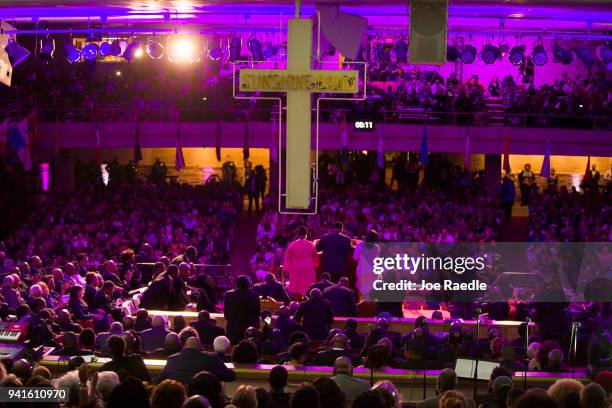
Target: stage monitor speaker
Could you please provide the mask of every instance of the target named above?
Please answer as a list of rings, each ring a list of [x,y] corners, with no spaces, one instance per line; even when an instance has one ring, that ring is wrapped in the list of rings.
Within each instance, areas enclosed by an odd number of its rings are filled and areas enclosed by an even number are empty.
[[[437,64],[441,65],[446,63],[448,10],[448,0],[411,0],[410,7],[410,63],[423,64]]]

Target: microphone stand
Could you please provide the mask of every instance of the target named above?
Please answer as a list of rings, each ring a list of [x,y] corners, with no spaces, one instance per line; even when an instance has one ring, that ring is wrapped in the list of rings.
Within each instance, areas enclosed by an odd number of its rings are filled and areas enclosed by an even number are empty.
[[[479,341],[480,323],[480,319],[482,311],[479,307],[476,311],[476,325],[475,348],[475,363],[473,377],[473,399],[475,400],[477,395],[478,381],[478,377],[477,372],[478,374],[479,354]]]
[[[426,391],[427,387],[426,382],[426,372],[427,344],[427,323],[423,320],[422,324],[423,332],[423,341],[422,360],[423,366],[422,364],[423,372],[423,390],[422,388],[423,394],[423,400],[427,399],[426,395]]]
[[[531,320],[530,316],[526,317],[526,322],[527,324],[525,332],[524,351],[524,360],[525,358],[524,365],[524,370],[523,381],[524,389],[527,390],[527,374],[529,362],[528,348],[529,344],[529,324]]]
[[[572,378],[575,378],[576,363],[577,341],[577,335],[578,329],[582,324],[579,322],[573,322],[572,325],[570,344],[569,356],[571,356],[572,366]]]

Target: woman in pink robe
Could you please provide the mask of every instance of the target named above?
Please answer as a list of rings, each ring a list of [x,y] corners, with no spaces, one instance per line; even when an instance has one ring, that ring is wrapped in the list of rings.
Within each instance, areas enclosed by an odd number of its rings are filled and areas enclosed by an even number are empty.
[[[312,242],[306,239],[308,231],[304,226],[298,227],[297,238],[295,241],[291,242],[287,249],[284,260],[283,267],[289,277],[289,291],[293,293],[298,293],[304,297],[310,285],[316,281],[316,274],[315,269],[318,263],[318,257],[315,246]]]

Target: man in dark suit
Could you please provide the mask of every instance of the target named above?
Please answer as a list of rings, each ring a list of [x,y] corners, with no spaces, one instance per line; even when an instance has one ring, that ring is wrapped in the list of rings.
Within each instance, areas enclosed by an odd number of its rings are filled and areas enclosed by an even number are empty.
[[[236,280],[237,288],[226,293],[224,304],[224,316],[227,322],[227,335],[232,344],[237,344],[243,337],[245,330],[249,327],[260,327],[259,319],[260,307],[259,297],[255,292],[250,289],[250,281],[247,276],[241,275]]]
[[[324,271],[321,275],[320,280],[310,285],[309,289],[308,287],[307,295],[309,295],[311,290],[316,288],[317,289],[318,289],[323,293],[326,288],[334,286],[336,285],[331,281],[331,277],[329,273],[325,272]]]
[[[170,379],[178,381],[184,384],[188,384],[193,377],[198,373],[202,371],[207,371],[215,375],[221,381],[230,382],[235,380],[236,376],[235,372],[224,364],[215,353],[201,352],[201,344],[197,337],[191,337],[187,339],[183,348],[180,352],[168,357],[166,365],[154,382],[158,384],[166,379]]]
[[[305,332],[313,339],[318,340],[323,340],[327,338],[330,326],[333,321],[333,314],[330,303],[326,300],[322,298],[322,292],[318,289],[313,289],[310,293],[310,298],[300,304],[298,309],[293,319],[298,323],[301,321]]]
[[[285,305],[289,305],[290,299],[285,289],[281,283],[277,281],[275,275],[272,273],[267,273],[264,278],[264,282],[258,283],[254,285],[253,290],[260,296],[264,298],[269,297],[279,302],[283,302]]]
[[[178,274],[178,267],[175,265],[169,265],[168,270],[160,273],[149,285],[143,293],[139,307],[151,310],[167,310],[169,301],[174,292],[172,274]],[[158,269],[158,263],[163,267],[163,264],[157,262],[155,269]]]
[[[92,300],[91,308],[100,310],[106,313],[111,313],[114,308],[112,304],[112,295],[115,289],[115,284],[111,281],[105,281],[102,287],[94,296]]]
[[[448,368],[441,371],[438,375],[436,385],[437,396],[432,398],[427,399],[417,403],[417,408],[439,408],[439,401],[442,395],[447,391],[456,389],[457,383],[457,376],[454,370]],[[470,400],[466,399],[466,408],[473,408],[476,406],[473,400],[469,399]]]
[[[278,309],[277,314],[278,317],[275,321],[275,328],[280,330],[286,345],[289,344],[289,339],[292,333],[303,330],[301,326],[293,320],[291,318],[289,309],[287,306],[283,306]]]
[[[334,336],[328,349],[317,353],[315,357],[315,366],[333,366],[339,357],[348,357],[353,366],[359,366],[361,363],[360,359],[351,353],[348,348],[348,341],[345,335],[341,333]]]
[[[201,343],[205,345],[212,345],[216,337],[225,335],[225,331],[222,327],[215,325],[216,321],[210,317],[210,313],[206,310],[198,312],[198,320],[189,323],[189,325],[197,331],[200,338]]]
[[[158,314],[153,317],[151,324],[153,326],[149,329],[143,331],[140,335],[143,350],[147,352],[151,352],[159,348],[162,348],[164,345],[166,337],[171,331],[166,328],[166,323],[164,318]]]
[[[357,331],[357,327],[358,327],[356,319],[348,319],[345,324],[343,332],[349,341],[350,347],[354,349],[361,349],[364,344],[365,335],[362,334]]]
[[[95,272],[88,272],[85,276],[86,285],[84,290],[84,294],[83,298],[90,308],[93,308],[93,301],[94,297],[98,291],[97,284],[97,280],[98,280],[97,276]]]
[[[335,282],[342,276],[346,276],[348,272],[347,267],[348,258],[354,248],[349,237],[343,234],[344,226],[341,222],[337,222],[334,227],[334,231],[322,236],[318,242],[316,247],[317,251],[322,252],[322,261],[323,271],[330,273]]]
[[[347,286],[349,286],[349,278],[343,277],[339,279],[338,284],[327,288],[323,292],[323,298],[327,300],[331,303],[332,309],[334,316],[353,317],[357,315],[355,292]]]
[[[186,248],[184,253],[175,257],[172,261],[172,264],[178,265],[184,262],[185,263],[195,263],[197,260],[197,251],[196,247],[192,246],[190,246]]]

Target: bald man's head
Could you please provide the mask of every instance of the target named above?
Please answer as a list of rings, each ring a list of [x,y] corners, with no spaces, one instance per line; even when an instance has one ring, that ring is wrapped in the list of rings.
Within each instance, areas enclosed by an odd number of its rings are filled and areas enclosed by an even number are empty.
[[[194,337],[190,337],[185,341],[184,348],[185,349],[199,349],[201,348],[201,344],[199,339],[197,337],[193,336]]]
[[[344,356],[340,357],[339,357],[335,360],[334,367],[334,375],[341,374],[352,375],[352,364],[349,358]]]

